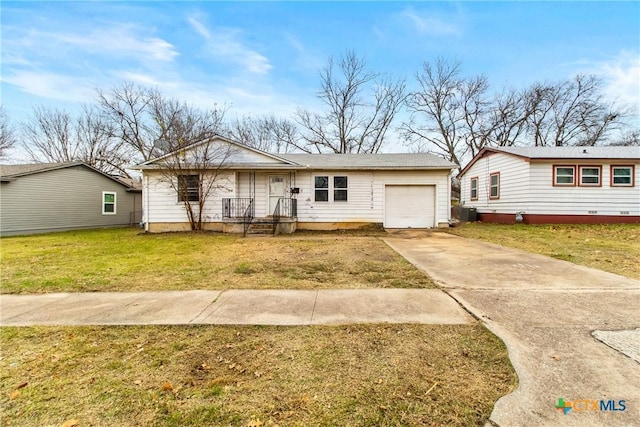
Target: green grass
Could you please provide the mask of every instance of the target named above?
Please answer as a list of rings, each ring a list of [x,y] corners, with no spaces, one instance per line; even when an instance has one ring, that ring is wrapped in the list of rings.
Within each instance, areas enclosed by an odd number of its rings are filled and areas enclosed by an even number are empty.
[[[213,233],[186,233],[144,234],[134,229],[106,229],[6,238],[0,239],[0,257],[2,261],[1,282],[1,293],[30,293],[63,292],[251,288],[278,289],[294,288],[299,289],[388,287],[421,288],[434,286],[430,280],[387,246],[377,237],[368,235],[312,234],[244,239],[238,236]]]
[[[467,426],[484,425],[496,400],[513,389],[517,383],[503,344],[479,324],[454,326],[420,325],[362,325],[315,327],[223,327],[219,326],[127,327],[40,327],[0,329],[3,351],[0,360],[0,417],[3,425],[35,426],[60,425],[67,420],[78,420],[78,425],[113,426],[199,426],[203,425],[322,426],[347,425],[370,426],[427,425]]]
[[[465,237],[482,240],[531,252],[545,255],[640,280],[640,224],[580,225],[527,225],[523,224],[509,225],[474,223],[467,223],[462,226],[449,229],[450,233]]]

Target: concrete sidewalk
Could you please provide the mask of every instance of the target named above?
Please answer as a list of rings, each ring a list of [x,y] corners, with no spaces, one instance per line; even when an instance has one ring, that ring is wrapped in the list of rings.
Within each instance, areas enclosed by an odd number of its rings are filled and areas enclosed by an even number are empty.
[[[0,295],[0,326],[58,325],[131,325],[154,324],[241,324],[264,325],[312,325],[358,323],[398,323],[461,324],[470,323],[475,320],[443,291],[436,289],[343,289],[339,290],[255,290],[138,292],[122,293],[68,293],[33,295]]]
[[[543,256],[441,233],[415,234],[385,238],[386,242],[408,260],[425,272],[505,342],[512,363],[519,377],[519,387],[512,393],[498,400],[490,417],[492,426],[640,426],[640,368],[638,351],[640,334],[640,283],[635,280]],[[583,400],[616,402],[616,411],[604,411],[587,408]],[[575,409],[566,414],[554,407],[561,397],[566,402],[577,402]],[[622,399],[627,403],[623,412],[619,403]]]

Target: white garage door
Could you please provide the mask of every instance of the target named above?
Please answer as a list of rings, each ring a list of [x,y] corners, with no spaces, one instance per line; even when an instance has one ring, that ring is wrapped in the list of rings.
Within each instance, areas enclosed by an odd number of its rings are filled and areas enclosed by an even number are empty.
[[[435,186],[431,185],[424,186],[418,185],[387,185],[385,188],[385,215],[384,228],[431,228],[435,226]]]

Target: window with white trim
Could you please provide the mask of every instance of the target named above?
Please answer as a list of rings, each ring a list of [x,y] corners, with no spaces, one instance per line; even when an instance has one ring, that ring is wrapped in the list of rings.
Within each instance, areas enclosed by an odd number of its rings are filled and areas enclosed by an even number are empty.
[[[601,167],[597,166],[580,166],[580,186],[600,186]]]
[[[314,177],[314,202],[348,202],[348,176],[339,176],[319,175]]]
[[[611,166],[611,186],[624,186],[631,187],[634,185],[633,178],[633,166]]]
[[[334,202],[348,202],[348,180],[347,176],[333,176],[333,198]]]
[[[315,202],[329,202],[329,176],[314,176],[314,198]]]
[[[497,172],[495,173],[491,173],[490,176],[490,194],[489,198],[492,199],[498,199],[500,196],[500,174],[501,173]]]
[[[116,200],[117,194],[114,192],[108,192],[104,191],[106,192],[102,192],[102,215],[116,215],[117,212],[116,207]]]
[[[478,183],[479,179],[478,177],[474,177],[470,179],[470,199],[473,200],[477,200],[478,198]]]
[[[559,186],[571,186],[575,185],[575,166],[554,166],[554,185]]]

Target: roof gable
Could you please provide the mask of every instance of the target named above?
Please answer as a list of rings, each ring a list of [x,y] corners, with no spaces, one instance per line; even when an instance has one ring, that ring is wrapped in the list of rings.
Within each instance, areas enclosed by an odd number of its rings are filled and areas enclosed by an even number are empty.
[[[133,186],[129,185],[115,177],[105,173],[81,161],[75,161],[71,162],[49,163],[40,163],[13,165],[0,165],[0,180],[3,182],[8,182],[13,181],[21,177],[31,175],[42,173],[73,167],[84,167],[113,181],[131,190],[135,190]]]
[[[160,167],[163,160],[182,152],[187,158],[190,151],[194,151],[206,144],[225,145],[230,146],[231,150],[229,156],[225,160],[226,167],[231,167],[240,165],[271,166],[294,165],[296,164],[281,157],[277,156],[220,136],[214,137],[171,152],[157,158],[148,161],[134,167],[136,169],[152,169]]]

